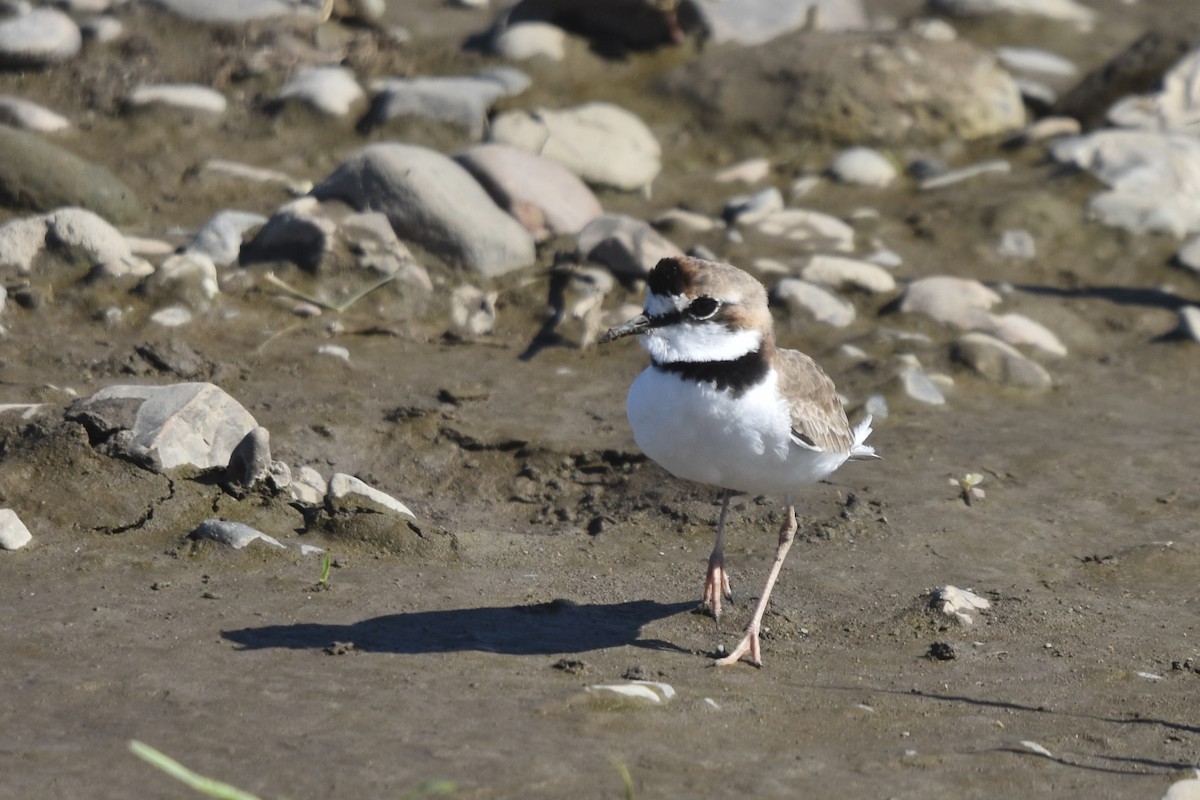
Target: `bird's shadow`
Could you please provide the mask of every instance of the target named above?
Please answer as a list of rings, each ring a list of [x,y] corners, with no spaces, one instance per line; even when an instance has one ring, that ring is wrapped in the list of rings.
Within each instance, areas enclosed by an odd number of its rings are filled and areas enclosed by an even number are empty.
[[[685,651],[677,646],[657,640],[640,639],[640,630],[647,623],[694,608],[696,603],[665,604],[643,600],[609,604],[579,604],[563,599],[525,606],[470,608],[390,614],[347,624],[302,623],[264,626],[225,631],[221,635],[246,650],[276,648],[299,649],[322,649],[336,643],[351,643],[359,651],[400,654],[416,654],[467,651],[492,652],[515,655],[542,655],[576,653],[628,645],[652,649]]]

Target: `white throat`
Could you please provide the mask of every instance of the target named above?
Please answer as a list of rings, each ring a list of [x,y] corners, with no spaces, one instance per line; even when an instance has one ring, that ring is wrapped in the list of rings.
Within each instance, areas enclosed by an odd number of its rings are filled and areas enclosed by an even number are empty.
[[[730,330],[722,325],[709,322],[683,322],[650,331],[640,337],[642,344],[656,363],[733,361],[761,348],[763,334],[757,330],[743,328]]]

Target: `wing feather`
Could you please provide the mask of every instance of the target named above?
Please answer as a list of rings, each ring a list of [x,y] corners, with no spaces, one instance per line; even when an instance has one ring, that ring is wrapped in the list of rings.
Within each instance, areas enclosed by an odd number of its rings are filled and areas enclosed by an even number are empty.
[[[782,349],[776,352],[780,391],[790,399],[791,418],[793,439],[801,446],[824,451],[837,452],[849,451],[854,445],[854,437],[833,382],[814,360],[799,351]]]

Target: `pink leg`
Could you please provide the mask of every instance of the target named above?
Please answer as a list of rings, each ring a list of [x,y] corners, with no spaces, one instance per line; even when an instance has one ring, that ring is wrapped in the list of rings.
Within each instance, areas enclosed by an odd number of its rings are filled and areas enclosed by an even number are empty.
[[[797,524],[792,497],[787,499],[787,514],[783,525],[780,530],[778,548],[762,594],[759,599],[750,622],[745,629],[744,636],[734,650],[726,656],[715,661],[716,666],[726,666],[736,663],[749,653],[749,663],[758,667],[762,666],[759,637],[762,618],[764,614],[773,588],[797,530]]]
[[[732,593],[724,566],[723,537],[727,516],[728,507],[731,491],[724,490],[722,496],[722,504],[717,527],[715,544],[709,560],[702,603],[709,608],[715,620],[720,621],[722,598],[732,599]]]

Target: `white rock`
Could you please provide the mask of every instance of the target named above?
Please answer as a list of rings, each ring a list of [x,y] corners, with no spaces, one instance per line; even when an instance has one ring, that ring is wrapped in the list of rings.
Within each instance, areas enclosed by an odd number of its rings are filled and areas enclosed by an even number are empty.
[[[53,8],[39,7],[18,15],[0,20],[0,67],[17,68],[40,68],[62,63],[74,57],[82,48],[82,35],[77,25],[69,16]]]
[[[7,550],[17,550],[27,545],[32,539],[30,532],[14,511],[3,507],[0,511],[0,549]]]
[[[370,209],[386,214],[397,234],[451,263],[463,265],[483,275],[494,276],[533,265],[535,257],[533,237],[512,217],[500,209],[465,169],[446,156],[424,147],[394,143],[382,143],[368,146],[349,159],[311,192],[320,199],[338,199],[361,211]]]
[[[706,232],[720,228],[722,225],[720,221],[700,213],[677,208],[673,208],[660,213],[653,221],[653,225],[660,228],[673,227],[677,226],[681,228],[695,232]]]
[[[952,585],[948,585],[935,590],[931,593],[930,606],[948,616],[954,616],[967,625],[973,624],[971,614],[976,611],[990,609],[990,601],[968,590],[961,589]]]
[[[918,188],[922,190],[932,190],[941,188],[986,174],[1006,174],[1011,173],[1012,169],[1011,163],[1003,159],[992,159],[957,169],[948,171],[926,179],[920,182]]]
[[[243,234],[250,229],[267,223],[267,217],[257,213],[235,210],[223,210],[208,219],[196,233],[187,246],[188,251],[205,255],[217,266],[225,267],[237,262],[243,243]]]
[[[1022,229],[1004,230],[1000,236],[996,249],[998,254],[1005,257],[1023,260],[1031,260],[1036,258],[1036,245],[1032,235],[1027,231]]]
[[[351,70],[344,66],[309,66],[300,70],[280,89],[277,101],[296,100],[307,104],[322,113],[336,117],[345,116],[357,105],[365,100],[365,93]]]
[[[726,201],[723,211],[723,218],[729,222],[745,225],[752,225],[772,214],[783,210],[785,206],[783,197],[780,191],[774,187],[768,187],[749,195],[740,195],[733,197]]]
[[[1124,97],[1116,102],[1107,112],[1107,119],[1116,126],[1158,131],[1171,131],[1194,134],[1200,113],[1200,47],[1186,56],[1163,76],[1160,91],[1149,95]]]
[[[155,105],[167,106],[184,110],[208,113],[219,115],[225,112],[227,105],[225,97],[219,92],[206,86],[195,84],[154,84],[135,87],[124,99],[130,107],[139,108]]]
[[[463,285],[453,290],[450,300],[451,321],[455,332],[461,336],[472,337],[480,336],[493,332],[496,322],[496,304],[499,294],[495,291],[484,291],[471,285]]]
[[[220,293],[216,268],[211,258],[202,253],[189,251],[168,257],[157,269],[151,281],[151,288],[156,292],[183,303],[193,309],[204,309]]]
[[[831,250],[837,252],[853,252],[855,235],[852,227],[838,218],[820,212],[803,209],[788,208],[768,215],[756,223],[753,228],[764,235],[775,236],[799,243],[812,249]]]
[[[491,140],[524,148],[558,162],[590,184],[609,186],[624,190],[647,189],[661,169],[661,153],[659,143],[644,122],[627,110],[609,103],[594,102],[562,110],[512,111],[499,114],[492,122],[489,134]]]
[[[839,152],[834,158],[829,167],[829,173],[836,180],[842,183],[869,187],[882,188],[891,184],[896,179],[897,171],[891,160],[878,151],[868,147],[854,147]]]
[[[350,350],[344,346],[326,343],[318,346],[316,351],[318,355],[323,355],[339,359],[347,363],[350,362]]]
[[[813,256],[800,272],[800,278],[837,289],[854,288],[877,294],[893,292],[896,285],[894,277],[880,266],[865,261],[839,256],[819,254]]]
[[[724,183],[731,182],[756,183],[765,179],[770,175],[771,165],[770,161],[763,156],[742,161],[720,170],[714,174],[714,180]]]
[[[1059,161],[1072,163],[1090,172],[1112,189],[1091,198],[1089,209],[1102,223],[1136,232],[1162,231],[1181,237],[1190,232],[1200,232],[1200,138],[1181,134],[1162,134],[1142,131],[1102,130],[1087,135],[1060,140],[1051,145],[1051,156]]]
[[[577,234],[583,227],[603,213],[602,207],[590,188],[575,174],[557,162],[524,149],[501,144],[475,145],[454,158],[474,176],[497,204],[515,217],[538,241],[555,234]]]
[[[849,325],[857,318],[854,306],[823,288],[807,281],[795,278],[784,278],[776,284],[772,293],[773,301],[783,304],[790,312],[803,311],[817,320],[835,327],[844,327]]]
[[[1075,0],[928,0],[927,4],[931,11],[956,16],[974,16],[1004,13],[1036,15],[1051,19],[1075,23],[1084,29],[1090,28],[1095,19],[1096,12]]]
[[[1036,390],[1047,389],[1052,385],[1051,376],[1043,367],[1022,354],[1012,346],[990,335],[979,332],[966,333],[955,343],[953,353],[956,359],[969,366],[983,377],[1003,385]]]
[[[968,329],[978,322],[982,311],[986,311],[1002,300],[998,294],[978,281],[950,276],[931,276],[914,281],[905,292],[899,308],[900,312],[924,314],[943,324],[951,324],[963,329]]]
[[[80,28],[83,36],[95,42],[103,44],[115,41],[123,36],[125,32],[125,26],[119,18],[108,15],[102,15],[89,18],[80,23]]]
[[[1200,342],[1200,307],[1190,305],[1179,308],[1178,330],[1179,334],[1195,342]]]
[[[973,322],[971,328],[991,335],[1011,345],[1035,347],[1050,355],[1059,356],[1067,356],[1067,349],[1055,334],[1044,326],[1020,314],[1014,313],[999,315],[984,313]]]
[[[286,547],[276,539],[244,523],[219,519],[206,519],[188,537],[192,539],[206,539],[216,541],[236,549],[242,549],[254,541],[261,540],[275,547],[283,549]]]
[[[163,471],[187,465],[203,469],[227,466],[234,449],[250,431],[259,426],[252,415],[234,399],[215,385],[208,383],[180,383],[163,386],[115,385],[108,387],[75,404],[81,412],[90,412],[106,401],[126,401],[138,408],[128,440],[120,443],[120,448],[134,458],[148,462]]]
[[[1185,779],[1172,783],[1160,800],[1200,800],[1200,770],[1195,770],[1196,777]]]
[[[944,405],[946,401],[943,392],[920,367],[907,366],[901,368],[896,377],[899,388],[906,396],[918,402],[929,405]]]
[[[256,183],[278,184],[293,195],[304,195],[312,189],[312,182],[305,179],[297,179],[285,173],[276,170],[266,169],[223,159],[210,159],[203,164],[203,173]]]
[[[532,21],[525,21],[504,27],[491,39],[490,48],[493,54],[505,59],[521,61],[535,59],[542,59],[555,62],[563,61],[565,53],[565,32],[559,27],[548,22]]]
[[[644,278],[662,258],[685,255],[682,250],[643,221],[625,214],[608,213],[596,218],[581,230],[577,239],[577,248],[580,255],[591,261],[605,265],[617,276],[625,277]]]
[[[415,519],[415,515],[400,501],[348,474],[336,473],[330,479],[325,501],[332,511],[339,511],[387,513],[395,513]]]
[[[608,696],[612,698],[629,699],[648,702],[652,704],[660,704],[673,698],[677,694],[671,685],[661,682],[635,680],[624,684],[599,684],[588,686],[585,691]]]
[[[180,327],[189,323],[192,318],[192,314],[190,310],[182,306],[170,306],[152,313],[149,318],[151,322],[167,328],[171,328]]]
[[[15,127],[40,133],[52,133],[61,131],[71,127],[70,121],[65,117],[38,104],[23,98],[7,95],[0,95],[0,123]]]
[[[328,488],[327,483],[318,471],[309,466],[300,466],[292,472],[293,480],[289,487],[293,499],[303,505],[315,507],[323,504]]]
[[[45,216],[14,219],[0,225],[0,270],[13,270],[23,275],[31,272],[36,258],[46,246],[47,220]]]
[[[1179,264],[1197,273],[1200,273],[1200,236],[1196,236],[1185,243],[1176,253],[1175,257]],[[0,245],[0,254],[4,248]]]
[[[1010,70],[1035,73],[1060,78],[1074,78],[1078,73],[1078,69],[1073,62],[1052,52],[1036,48],[1006,46],[996,48],[996,54],[1002,64]]]
[[[913,20],[909,26],[909,30],[923,39],[933,42],[945,43],[954,41],[958,38],[957,31],[950,23],[935,17],[924,17]]]
[[[46,244],[72,260],[83,262],[91,267],[113,264],[122,264],[131,269],[141,269],[143,260],[134,256],[125,237],[105,220],[93,212],[80,208],[67,207],[58,209],[46,215],[47,230]]]
[[[371,89],[376,93],[369,114],[370,124],[375,125],[394,119],[411,116],[422,117],[459,126],[466,130],[472,140],[478,140],[483,136],[489,110],[499,99],[518,94],[528,86],[529,78],[523,73],[510,67],[487,70],[475,76],[448,76],[380,79],[372,82]]]
[[[759,44],[787,32],[810,28],[823,31],[865,29],[869,24],[862,0],[806,0],[802,2],[780,2],[776,0],[724,0],[720,2],[701,2],[694,6],[704,19],[708,35],[715,44],[732,43],[751,46]]]
[[[304,20],[311,23],[321,21],[322,4],[318,2],[295,2],[291,0],[151,0],[153,4],[187,19],[212,23],[238,23],[284,17]]]

